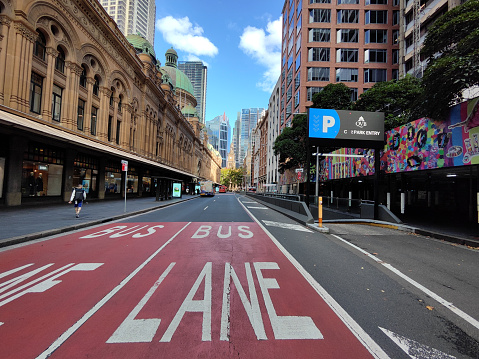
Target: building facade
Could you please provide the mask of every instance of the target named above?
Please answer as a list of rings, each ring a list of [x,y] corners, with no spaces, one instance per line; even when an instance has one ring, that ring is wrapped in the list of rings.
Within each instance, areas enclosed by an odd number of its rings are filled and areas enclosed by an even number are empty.
[[[207,78],[207,67],[200,61],[180,61],[178,64],[178,68],[187,75],[193,85],[194,95],[197,100],[197,104],[196,109],[198,113],[201,123],[205,124],[206,108]]]
[[[266,168],[266,184],[269,185],[267,190],[276,190],[278,189],[276,185],[279,180],[279,155],[275,155],[273,148],[276,139],[280,132],[280,80],[279,78],[274,88],[268,103],[268,115],[267,138]]]
[[[351,95],[353,102],[361,94],[377,82],[399,78],[399,55],[400,13],[399,0],[285,0],[282,13],[283,17],[281,68],[281,127],[290,126],[293,113],[306,113],[306,107],[312,105],[312,96],[330,83],[343,83],[351,89]]]
[[[240,163],[242,163],[247,154],[247,151],[251,141],[250,136],[253,129],[256,125],[258,121],[264,114],[264,108],[250,108],[248,109],[242,109],[241,112],[240,124],[239,145],[239,159]]]
[[[156,6],[154,0],[101,0],[101,4],[117,24],[119,29],[125,36],[133,34],[138,34],[147,39],[150,44],[154,44],[155,23],[156,17]]]
[[[231,142],[229,121],[227,116],[223,114],[224,115],[218,116],[211,120],[206,122],[206,128],[209,138],[209,143],[220,153],[222,160],[222,167],[225,168],[227,167],[228,153]]]
[[[166,67],[161,68],[150,43],[137,35],[123,36],[113,20],[98,2],[81,0],[70,2],[0,1],[0,204],[10,206],[36,202],[68,200],[72,188],[80,183],[87,189],[89,198],[121,197],[126,195],[167,197],[171,192],[172,181],[191,183],[203,179],[219,181],[221,160],[210,151],[197,117],[184,115],[179,105],[180,98],[186,98],[187,106],[197,106],[194,96],[173,80]],[[122,161],[128,161],[128,175],[122,170]]]

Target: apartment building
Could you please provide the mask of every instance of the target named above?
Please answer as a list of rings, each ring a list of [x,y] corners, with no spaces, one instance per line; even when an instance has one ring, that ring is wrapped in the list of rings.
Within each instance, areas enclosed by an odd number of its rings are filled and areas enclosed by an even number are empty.
[[[377,82],[399,78],[400,0],[285,0],[282,12],[283,20],[280,92],[280,124],[281,128],[291,125],[293,113],[304,113],[311,104],[313,95],[331,83],[343,83],[351,89],[352,101]]]

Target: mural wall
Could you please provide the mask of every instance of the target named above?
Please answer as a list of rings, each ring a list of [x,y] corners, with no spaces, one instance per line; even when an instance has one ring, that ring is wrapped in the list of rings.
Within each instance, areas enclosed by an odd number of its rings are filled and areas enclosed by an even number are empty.
[[[426,118],[420,119],[386,132],[386,142],[385,147],[381,154],[381,169],[388,173],[393,173],[479,164],[479,97],[452,107],[447,121],[439,122]],[[332,153],[348,155],[356,154],[365,156],[361,158],[328,157],[322,162],[320,180],[326,180],[362,176],[374,174],[374,150],[354,149],[347,149],[343,148]]]

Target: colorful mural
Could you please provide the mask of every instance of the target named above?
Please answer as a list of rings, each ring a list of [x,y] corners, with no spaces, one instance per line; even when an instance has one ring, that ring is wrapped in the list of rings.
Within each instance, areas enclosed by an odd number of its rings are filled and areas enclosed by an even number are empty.
[[[386,142],[385,147],[381,154],[381,169],[387,173],[391,173],[479,164],[479,97],[452,107],[447,121],[443,122],[434,121],[427,118],[423,118],[386,132]],[[321,166],[321,180],[326,180],[370,175],[374,173],[374,150],[354,149],[344,149],[332,153],[343,155],[359,154],[365,156],[361,158],[335,157],[326,157]]]

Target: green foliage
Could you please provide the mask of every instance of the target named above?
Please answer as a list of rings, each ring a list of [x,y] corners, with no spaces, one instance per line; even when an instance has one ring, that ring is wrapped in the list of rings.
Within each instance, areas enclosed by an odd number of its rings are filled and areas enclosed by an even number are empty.
[[[463,90],[475,85],[479,85],[479,26],[479,0],[468,0],[463,4],[454,8],[442,16],[429,28],[421,54],[427,59],[428,65],[424,74],[422,83],[424,88],[424,105],[427,116],[437,120],[445,120],[450,106],[454,104],[456,100],[460,100]]]
[[[351,99],[351,90],[345,84],[341,83],[334,84],[329,84],[320,92],[313,95],[313,108],[331,109],[340,110],[346,110],[350,109],[352,104]]]
[[[245,173],[246,175],[246,171],[244,168],[232,169],[228,169],[224,168],[222,169],[221,170],[221,176],[220,183],[227,186],[228,187],[230,187],[230,185],[234,187],[240,187],[242,184]]]
[[[389,130],[422,117],[422,104],[420,100],[423,93],[420,80],[407,74],[407,76],[399,80],[394,80],[376,83],[372,88],[362,94],[352,107],[353,110],[362,111],[381,112],[385,112],[385,130]]]
[[[306,151],[307,119],[306,115],[295,115],[292,122],[292,127],[288,127],[284,128],[281,134],[277,137],[273,147],[275,155],[280,155],[279,162],[280,163],[279,170],[280,173],[284,173],[285,170],[299,166],[301,164],[306,162]]]

